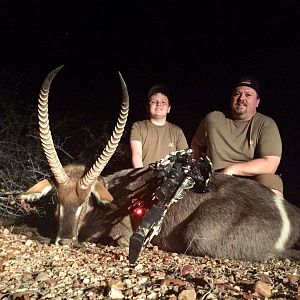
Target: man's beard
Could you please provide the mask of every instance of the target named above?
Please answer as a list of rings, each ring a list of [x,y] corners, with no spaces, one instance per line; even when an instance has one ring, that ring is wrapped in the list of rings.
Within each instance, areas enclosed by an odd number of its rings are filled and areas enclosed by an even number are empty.
[[[242,105],[238,105],[236,106],[235,107],[234,112],[239,115],[241,115],[245,113],[246,111],[246,106]]]

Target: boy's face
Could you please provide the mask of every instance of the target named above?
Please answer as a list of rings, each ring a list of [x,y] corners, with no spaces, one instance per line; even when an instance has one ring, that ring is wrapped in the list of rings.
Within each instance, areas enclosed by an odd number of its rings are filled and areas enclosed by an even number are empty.
[[[150,117],[157,118],[162,118],[166,117],[169,112],[170,112],[171,106],[169,105],[169,101],[166,95],[165,95],[161,93],[158,93],[151,96],[148,103],[148,106]]]

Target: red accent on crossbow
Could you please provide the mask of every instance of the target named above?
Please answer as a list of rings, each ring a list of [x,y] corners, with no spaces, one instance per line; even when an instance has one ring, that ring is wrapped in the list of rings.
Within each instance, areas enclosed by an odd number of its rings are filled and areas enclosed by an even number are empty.
[[[138,217],[142,217],[145,213],[145,208],[143,207],[138,207],[134,209],[134,214]]]

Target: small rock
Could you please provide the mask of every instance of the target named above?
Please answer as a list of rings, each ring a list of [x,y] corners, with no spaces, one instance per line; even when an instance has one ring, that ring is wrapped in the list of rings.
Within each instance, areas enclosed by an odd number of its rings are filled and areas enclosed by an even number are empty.
[[[189,265],[186,265],[182,267],[181,271],[181,275],[185,276],[186,275],[192,272],[193,270],[193,266]]]
[[[142,270],[144,268],[143,264],[138,264],[133,268],[136,270]]]
[[[36,277],[35,280],[39,282],[46,281],[48,278],[49,280],[49,277],[47,273],[43,272],[39,273]]]
[[[28,247],[32,246],[33,242],[33,241],[29,239],[25,242],[25,246],[29,246]]]
[[[241,288],[240,287],[236,285],[236,286],[233,287],[233,290],[240,292]]]
[[[182,286],[186,285],[186,282],[180,279],[176,278],[168,278],[164,280],[164,284],[169,285],[175,285]]]
[[[179,295],[178,296],[178,300],[195,300],[196,298],[196,293],[194,289],[189,289],[181,291]]]
[[[159,250],[157,246],[153,246],[153,250],[152,248],[153,252],[158,252]]]
[[[61,279],[62,278],[66,277],[66,273],[64,271],[60,271],[58,275]]]
[[[297,283],[299,281],[300,277],[299,275],[294,274],[291,274],[287,275],[288,282],[289,282],[293,284]]]
[[[90,279],[88,278],[84,278],[82,282],[84,282],[82,283],[86,285],[90,283]]]
[[[124,297],[124,296],[121,291],[113,287],[112,287],[109,293],[110,300],[111,299],[123,299]]]
[[[3,235],[6,236],[10,234],[10,232],[6,227],[3,231]]]
[[[160,289],[160,290],[162,294],[167,293],[165,292],[169,289],[168,288],[167,284],[161,284]]]
[[[259,281],[257,282],[256,283],[254,289],[256,293],[257,293],[261,296],[269,298],[270,296],[271,298],[272,292],[271,287],[266,283]]]
[[[129,279],[124,279],[123,282],[126,286],[127,288],[131,288],[132,286],[132,281]]]
[[[209,293],[205,298],[205,299],[210,300],[217,300],[218,298],[215,294],[211,293]]]
[[[116,288],[114,289],[120,290],[124,289],[124,287],[125,283],[119,279],[114,279],[112,278],[107,281],[108,286],[112,287],[110,288]]]
[[[153,292],[152,292],[148,295],[147,295],[146,299],[149,300],[153,300],[157,299],[157,293]]]
[[[143,277],[139,279],[138,282],[140,285],[145,284],[148,280],[148,278],[147,277]]]

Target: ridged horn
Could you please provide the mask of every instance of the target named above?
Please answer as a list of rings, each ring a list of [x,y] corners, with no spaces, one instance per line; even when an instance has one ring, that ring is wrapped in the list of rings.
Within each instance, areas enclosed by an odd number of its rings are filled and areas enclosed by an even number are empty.
[[[108,143],[103,151],[89,171],[85,175],[80,181],[80,187],[83,189],[87,189],[98,177],[107,164],[114,153],[124,132],[129,110],[129,97],[127,88],[124,79],[119,71],[119,75],[122,89],[122,105],[121,110],[119,114],[118,120],[113,132]]]
[[[43,83],[39,94],[38,105],[39,130],[43,150],[45,154],[52,173],[56,180],[59,185],[63,185],[67,184],[69,178],[68,177],[61,164],[56,151],[54,145],[49,125],[48,106],[48,99],[50,87],[52,81],[57,74],[63,67],[63,65],[51,71],[46,78]]]

